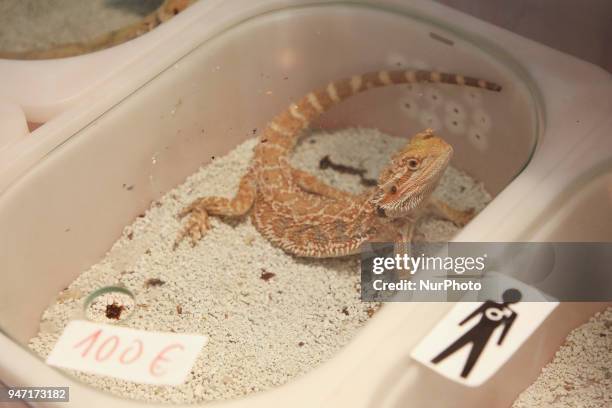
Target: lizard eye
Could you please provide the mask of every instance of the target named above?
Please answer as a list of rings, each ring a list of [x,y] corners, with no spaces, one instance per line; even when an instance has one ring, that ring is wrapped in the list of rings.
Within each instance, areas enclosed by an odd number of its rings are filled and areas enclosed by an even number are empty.
[[[397,187],[394,185],[393,184],[390,188],[390,192],[394,194],[397,192]]]
[[[414,159],[410,159],[407,161],[407,165],[410,170],[416,170],[418,169],[420,164],[419,160],[412,158]]]

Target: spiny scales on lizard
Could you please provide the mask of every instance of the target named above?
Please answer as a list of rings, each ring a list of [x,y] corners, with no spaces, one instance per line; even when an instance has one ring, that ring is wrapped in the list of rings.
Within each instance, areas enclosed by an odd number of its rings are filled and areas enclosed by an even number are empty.
[[[179,217],[191,216],[177,239],[175,247],[188,235],[194,246],[209,227],[208,215],[238,217],[250,212],[253,225],[271,243],[296,256],[311,257],[338,257],[356,253],[365,241],[410,241],[414,224],[424,212],[431,211],[460,225],[465,225],[471,218],[474,211],[459,211],[431,197],[452,156],[453,148],[430,129],[417,134],[396,154],[380,175],[377,186],[361,194],[352,194],[334,189],[307,172],[296,169],[290,165],[289,158],[303,130],[316,118],[335,104],[355,94],[373,88],[396,84],[427,82],[472,86],[498,92],[502,87],[489,81],[459,75],[419,70],[396,70],[366,73],[330,83],[327,87],[310,93],[269,122],[259,139],[249,170],[241,179],[236,196],[232,199],[220,197],[201,197],[180,212]]]

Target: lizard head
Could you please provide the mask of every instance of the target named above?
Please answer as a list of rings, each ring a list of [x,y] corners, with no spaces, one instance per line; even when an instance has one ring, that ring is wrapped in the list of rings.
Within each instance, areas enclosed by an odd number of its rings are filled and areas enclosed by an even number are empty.
[[[414,136],[404,148],[394,155],[389,165],[383,169],[379,178],[378,184],[372,197],[372,202],[377,213],[381,217],[395,218],[404,216],[416,208],[429,197],[437,185],[452,156],[453,150],[451,146],[441,138],[435,135],[430,128]]]

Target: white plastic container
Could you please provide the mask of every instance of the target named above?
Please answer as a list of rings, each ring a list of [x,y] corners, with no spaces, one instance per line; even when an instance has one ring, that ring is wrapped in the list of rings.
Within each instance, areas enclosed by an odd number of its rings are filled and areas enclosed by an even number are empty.
[[[551,219],[563,232],[563,217],[548,217],[559,213],[579,189],[575,185],[595,172],[604,173],[612,157],[611,122],[607,117],[612,107],[612,82],[610,75],[591,65],[431,2],[387,0],[358,2],[249,0],[222,1],[206,0],[185,11],[192,23],[170,35],[82,98],[77,104],[0,153],[0,255],[3,276],[0,296],[0,380],[9,385],[70,385],[72,407],[143,406],[147,404],[117,398],[76,382],[30,353],[24,344],[37,332],[40,314],[64,286],[101,257],[128,224],[154,200],[192,173],[211,156],[224,154],[297,97],[329,80],[384,67],[426,67],[484,77],[505,86],[499,95],[473,94],[463,89],[445,89],[440,102],[424,87],[421,95],[398,87],[368,92],[333,109],[316,126],[335,128],[358,125],[375,127],[398,136],[409,136],[429,123],[440,127],[456,151],[455,164],[481,180],[497,198],[455,239],[485,241],[572,239],[572,234],[560,235],[552,227],[540,228]],[[216,403],[223,407],[305,406],[336,407],[507,406],[537,375],[570,330],[604,305],[598,304],[562,304],[501,370],[480,388],[469,388],[447,381],[410,359],[410,350],[453,304],[424,304],[390,304],[377,314],[348,346],[329,362],[285,386],[240,400]],[[447,112],[438,102],[465,110],[467,127],[463,131],[453,132],[442,113],[435,123],[429,112]],[[419,115],[405,107],[406,97],[424,107]],[[127,181],[140,187],[130,193],[119,187]],[[481,120],[478,138],[470,126]]]

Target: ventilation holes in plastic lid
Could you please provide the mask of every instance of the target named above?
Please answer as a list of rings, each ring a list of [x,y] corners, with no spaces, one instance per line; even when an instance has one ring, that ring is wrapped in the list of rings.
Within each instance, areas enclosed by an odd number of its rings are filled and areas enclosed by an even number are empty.
[[[466,130],[466,124],[464,119],[450,115],[445,115],[445,125],[448,130],[452,133],[457,134],[465,134]]]
[[[440,90],[435,87],[430,87],[426,90],[425,95],[425,99],[429,102],[431,106],[436,107],[440,106],[444,101],[444,96]]]
[[[401,110],[406,113],[411,117],[414,118],[418,118],[419,116],[420,110],[418,105],[414,99],[410,97],[404,97],[399,100]]]
[[[482,151],[486,151],[488,148],[488,136],[480,128],[476,127],[472,127],[468,130],[467,135],[468,139],[478,150]]]
[[[490,115],[482,109],[478,108],[475,111],[473,115],[473,121],[475,126],[479,128],[484,132],[488,132],[491,129],[492,123]]]
[[[446,102],[445,107],[445,112],[446,116],[451,117],[456,119],[465,120],[466,116],[467,109],[462,105],[459,102],[451,100]]]
[[[433,112],[427,111],[421,113],[420,117],[420,121],[422,125],[428,128],[432,128],[434,130],[440,130],[441,128],[441,121]]]

